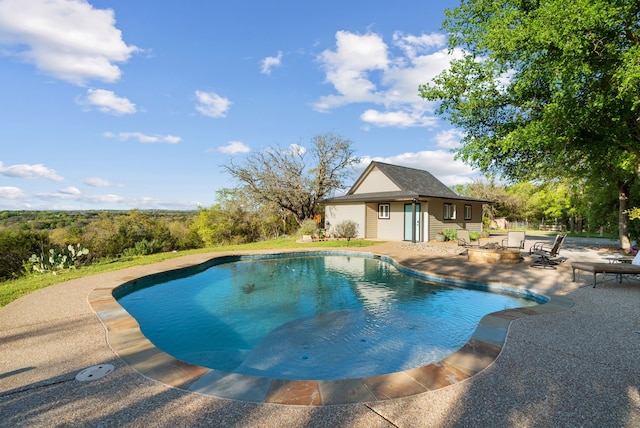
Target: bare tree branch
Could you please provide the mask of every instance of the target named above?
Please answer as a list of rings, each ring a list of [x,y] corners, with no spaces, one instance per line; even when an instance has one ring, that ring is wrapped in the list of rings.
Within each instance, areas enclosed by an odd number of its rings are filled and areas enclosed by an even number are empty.
[[[293,144],[287,149],[271,148],[264,151],[248,155],[243,164],[231,163],[222,167],[242,184],[245,188],[257,201],[273,203],[285,210],[291,212],[299,223],[314,216],[320,202],[336,190],[344,187],[344,182],[350,176],[349,166],[359,161],[351,147],[352,142],[332,133],[316,135],[311,141],[309,149]]]

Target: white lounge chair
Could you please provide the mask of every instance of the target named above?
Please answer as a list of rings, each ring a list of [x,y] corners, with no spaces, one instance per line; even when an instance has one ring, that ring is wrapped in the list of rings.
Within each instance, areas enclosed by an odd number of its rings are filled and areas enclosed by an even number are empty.
[[[524,249],[525,243],[525,231],[507,231],[507,238],[503,239],[501,244],[503,248],[509,248]]]

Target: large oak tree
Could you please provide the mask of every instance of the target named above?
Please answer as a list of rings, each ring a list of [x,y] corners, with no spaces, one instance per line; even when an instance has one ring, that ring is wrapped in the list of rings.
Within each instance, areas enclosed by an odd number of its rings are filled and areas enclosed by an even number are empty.
[[[449,47],[459,55],[450,67],[431,82],[420,86],[421,97],[441,101],[436,112],[466,132],[458,156],[483,171],[515,180],[552,178],[573,176],[593,181],[606,176],[607,184],[618,189],[620,204],[620,238],[622,247],[629,247],[627,207],[630,186],[640,175],[640,1],[630,0],[463,0],[459,7],[448,11],[443,27],[449,33]]]

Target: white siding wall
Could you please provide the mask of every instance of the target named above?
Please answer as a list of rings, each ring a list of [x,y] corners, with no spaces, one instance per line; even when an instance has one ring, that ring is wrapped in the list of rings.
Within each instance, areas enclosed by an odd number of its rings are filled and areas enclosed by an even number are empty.
[[[378,204],[372,203],[366,205],[366,221],[366,230],[364,234],[365,239],[377,239],[378,235]]]
[[[334,227],[343,221],[348,220],[354,221],[358,224],[357,233],[357,238],[364,238],[365,228],[365,205],[361,203],[357,203],[355,204],[350,204],[328,205],[325,208],[325,225],[327,234],[330,236],[334,234]]]
[[[430,205],[428,202],[422,202],[421,205],[421,240],[427,243],[430,239],[429,237],[430,229],[430,217],[429,213]]]
[[[364,180],[354,191],[353,194],[373,193],[377,192],[396,191],[400,190],[389,178],[378,169],[374,167]]]
[[[383,240],[400,241],[403,239],[404,229],[404,203],[394,202],[396,203],[390,203],[390,219],[378,219],[378,238]]]

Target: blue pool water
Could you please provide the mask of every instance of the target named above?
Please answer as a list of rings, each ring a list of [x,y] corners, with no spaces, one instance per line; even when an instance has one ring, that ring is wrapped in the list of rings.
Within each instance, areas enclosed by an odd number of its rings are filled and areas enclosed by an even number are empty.
[[[460,348],[470,338],[483,315],[500,310],[538,304],[534,301],[514,296],[439,284],[400,271],[391,264],[377,258],[336,255],[319,255],[251,259],[218,264],[191,275],[188,271],[173,275],[161,282],[130,287],[117,300],[139,322],[143,334],[159,348],[180,360],[202,366],[225,371],[273,378],[329,380],[361,377],[401,371],[435,362]]]

